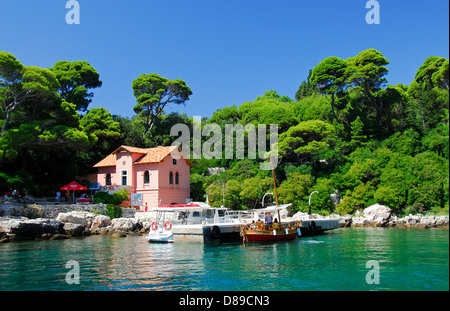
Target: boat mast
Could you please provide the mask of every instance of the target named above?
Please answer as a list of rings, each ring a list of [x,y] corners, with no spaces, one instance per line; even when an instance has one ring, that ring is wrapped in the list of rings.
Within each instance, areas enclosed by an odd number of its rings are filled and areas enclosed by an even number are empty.
[[[276,200],[276,204],[278,208],[279,203],[278,202],[277,191],[275,179],[274,170],[272,161],[272,157],[270,157],[271,166],[272,168],[272,172],[274,185],[274,189]]]
[[[277,194],[277,191],[275,178],[273,165],[272,158],[270,155],[270,159],[272,170],[273,179],[274,185],[274,189],[276,200],[276,204],[278,208],[279,205]],[[279,211],[279,208],[277,212],[278,214],[278,221],[281,226],[281,224],[280,209]]]

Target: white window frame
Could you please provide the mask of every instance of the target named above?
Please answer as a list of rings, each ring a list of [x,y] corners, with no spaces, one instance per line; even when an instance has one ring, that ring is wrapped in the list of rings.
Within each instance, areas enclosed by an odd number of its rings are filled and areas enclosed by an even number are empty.
[[[120,182],[122,186],[126,186],[128,185],[128,170],[121,170],[120,181]],[[124,185],[123,182],[123,177],[127,178],[126,179],[126,184]]]

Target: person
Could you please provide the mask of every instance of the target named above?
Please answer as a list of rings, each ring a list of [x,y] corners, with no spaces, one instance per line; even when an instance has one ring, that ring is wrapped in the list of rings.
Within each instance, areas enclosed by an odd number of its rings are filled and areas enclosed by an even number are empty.
[[[34,200],[30,194],[28,194],[26,198],[25,203],[34,204]]]
[[[59,202],[61,193],[60,193],[59,189],[56,193],[56,196],[55,201],[58,202]]]
[[[266,224],[272,224],[272,218],[270,214],[271,213],[266,212],[265,215],[265,220]]]
[[[148,210],[148,206],[146,201],[145,206],[145,212],[149,211]]]
[[[259,218],[257,222],[256,223],[258,231],[259,230],[263,230],[263,224],[261,220]]]
[[[276,229],[280,228],[279,227],[278,219],[276,217],[274,220],[273,227]]]
[[[66,191],[65,196],[65,202],[68,202],[69,198],[69,194],[70,196],[69,191]]]

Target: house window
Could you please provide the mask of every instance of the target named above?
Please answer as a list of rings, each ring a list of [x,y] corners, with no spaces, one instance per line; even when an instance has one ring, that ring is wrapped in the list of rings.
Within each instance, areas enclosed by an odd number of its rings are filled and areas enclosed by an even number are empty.
[[[173,185],[173,172],[170,172],[169,175],[169,184],[172,185]]]
[[[177,164],[177,160],[175,159],[173,159],[173,165],[176,165]]]
[[[179,174],[180,173],[176,172],[175,177],[175,184],[178,185],[179,183]]]
[[[120,183],[124,186],[128,185],[127,184],[127,170],[122,170],[121,173],[121,179],[122,183]]]
[[[150,176],[149,171],[145,171],[144,174],[144,184],[149,184],[150,182]]]
[[[108,173],[106,175],[106,186],[111,186],[111,175],[112,174]]]

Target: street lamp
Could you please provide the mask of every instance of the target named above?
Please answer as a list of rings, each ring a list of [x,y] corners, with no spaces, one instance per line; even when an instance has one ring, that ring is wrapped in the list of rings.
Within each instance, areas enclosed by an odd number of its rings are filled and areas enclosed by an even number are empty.
[[[265,196],[269,194],[273,196],[273,193],[269,192],[265,194],[264,195],[262,199],[262,207],[264,207],[264,202]]]
[[[311,215],[311,198],[312,194],[316,193],[320,193],[318,191],[314,191],[310,194],[309,199],[309,207],[308,214]]]

